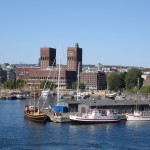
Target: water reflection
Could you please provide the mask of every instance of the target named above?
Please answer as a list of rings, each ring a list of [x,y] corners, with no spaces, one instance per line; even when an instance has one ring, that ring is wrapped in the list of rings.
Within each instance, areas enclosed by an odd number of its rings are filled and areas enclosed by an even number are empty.
[[[134,129],[132,128],[136,129],[137,128],[141,128],[143,126],[150,126],[150,121],[126,121],[126,126],[127,128],[131,128]]]
[[[43,123],[39,122],[35,122],[28,119],[24,118],[24,124],[31,126],[36,126],[34,125],[38,126],[42,126],[46,125],[46,121],[45,123],[41,122]]]

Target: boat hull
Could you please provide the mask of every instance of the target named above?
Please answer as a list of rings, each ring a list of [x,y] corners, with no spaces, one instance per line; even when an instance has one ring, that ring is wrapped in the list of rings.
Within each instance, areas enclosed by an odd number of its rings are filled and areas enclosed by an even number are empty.
[[[74,116],[70,116],[70,121],[74,122],[83,123],[104,123],[115,122],[119,122],[120,120],[120,118],[105,118],[107,117],[103,118],[99,118],[95,119],[96,118],[92,119],[94,118],[87,118]]]
[[[150,116],[136,116],[133,114],[126,114],[126,116],[127,120],[136,121],[150,121]]]
[[[32,114],[25,112],[24,113],[24,117],[30,120],[37,122],[45,122],[47,118],[46,114],[44,113],[36,114],[30,113]]]

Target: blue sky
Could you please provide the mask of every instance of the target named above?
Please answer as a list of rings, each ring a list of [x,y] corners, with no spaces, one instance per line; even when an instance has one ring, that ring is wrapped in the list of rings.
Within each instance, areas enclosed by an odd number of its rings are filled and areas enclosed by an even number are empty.
[[[77,42],[82,49],[83,47],[83,64],[95,64],[100,63],[104,65],[114,65],[129,66],[150,67],[150,1],[148,0],[0,0],[0,64],[7,63],[37,63],[40,56],[40,47],[52,47],[57,49],[57,52],[61,48],[61,61],[63,64],[67,64],[66,58],[67,52],[67,47],[73,47]]]

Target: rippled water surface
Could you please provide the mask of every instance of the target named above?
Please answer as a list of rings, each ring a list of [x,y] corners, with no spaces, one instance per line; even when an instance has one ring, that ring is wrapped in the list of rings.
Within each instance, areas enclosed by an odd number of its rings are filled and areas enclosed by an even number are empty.
[[[60,150],[85,150],[83,149],[93,150],[97,149],[104,150],[150,150],[150,122],[144,122],[122,121],[119,123],[91,124],[92,125],[73,125],[69,123],[63,124],[58,124],[50,122],[43,124],[35,123],[28,120],[24,119],[23,109],[26,102],[26,100],[10,100],[2,101],[1,99],[0,104],[0,150]]]

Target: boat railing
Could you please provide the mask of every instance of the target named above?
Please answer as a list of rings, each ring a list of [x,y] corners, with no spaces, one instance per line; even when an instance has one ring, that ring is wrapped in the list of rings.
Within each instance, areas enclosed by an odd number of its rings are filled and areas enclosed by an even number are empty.
[[[150,116],[150,111],[141,111],[141,114],[144,116]]]

